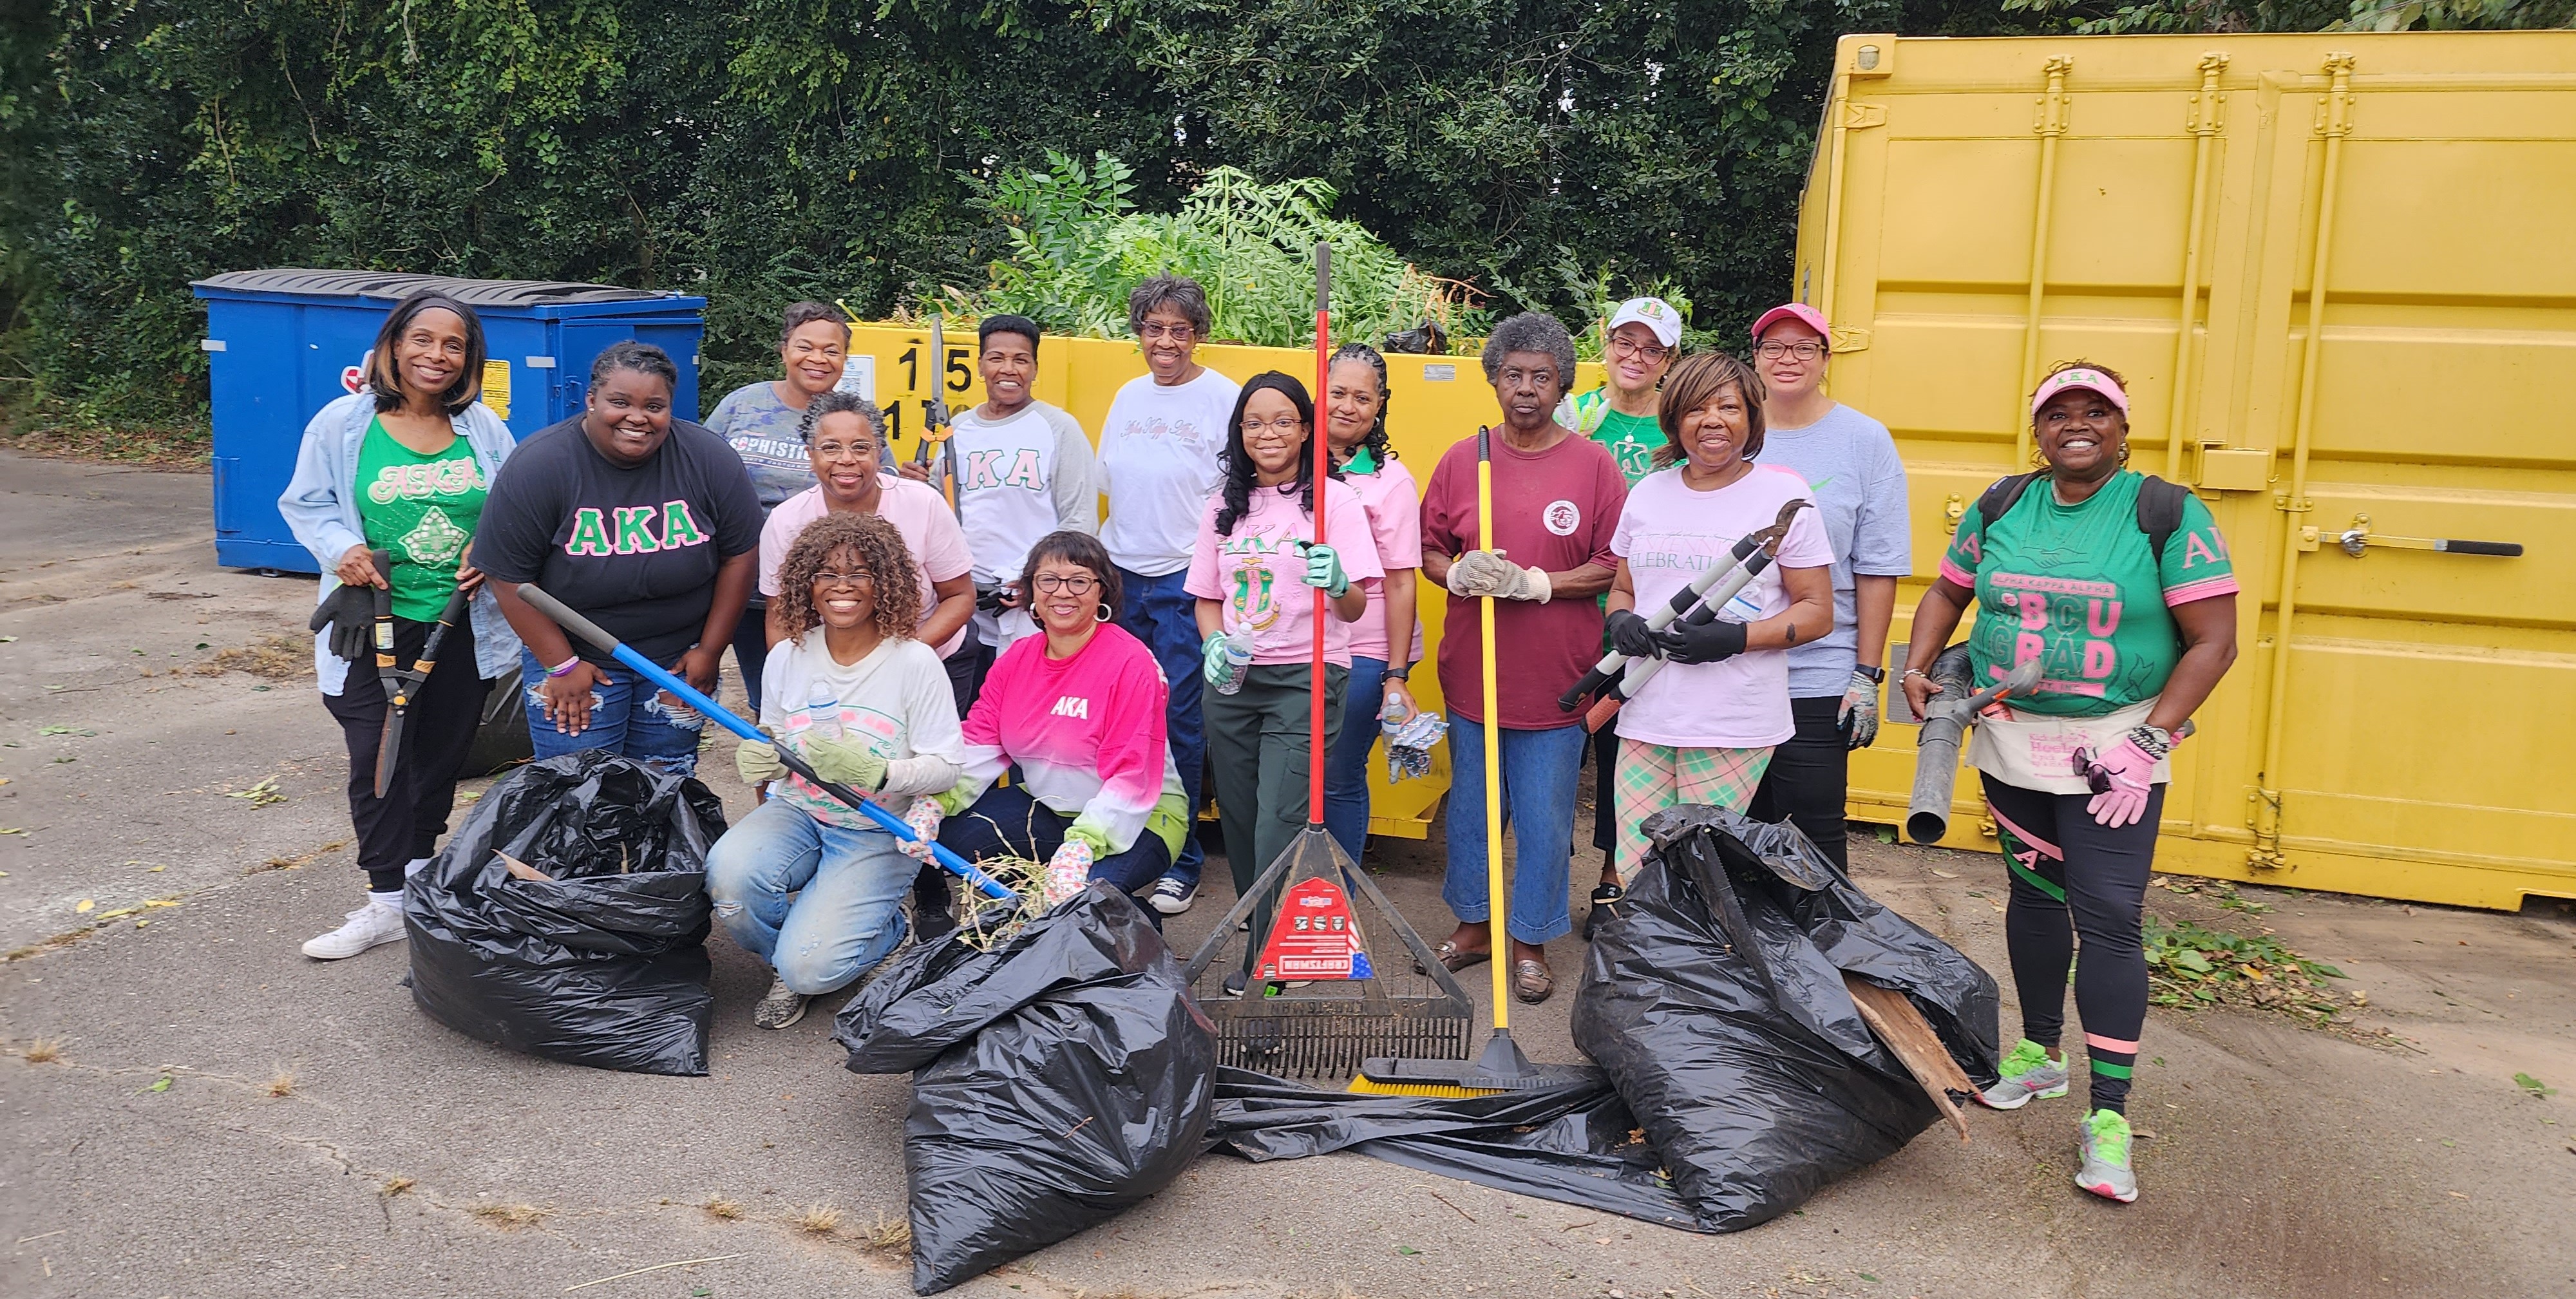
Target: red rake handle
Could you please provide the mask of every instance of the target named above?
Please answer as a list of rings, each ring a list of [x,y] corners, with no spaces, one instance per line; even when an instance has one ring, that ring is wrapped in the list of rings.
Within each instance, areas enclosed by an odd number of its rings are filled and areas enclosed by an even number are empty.
[[[1331,453],[1326,432],[1324,410],[1330,353],[1329,308],[1330,248],[1320,240],[1315,245],[1316,277],[1316,318],[1315,337],[1316,383],[1313,396],[1316,413],[1310,433],[1310,455],[1314,476],[1314,536],[1316,545],[1326,545],[1328,467]],[[1326,617],[1330,616],[1329,597],[1322,587],[1313,588],[1314,619],[1310,686],[1309,825],[1321,826],[1325,818]]]

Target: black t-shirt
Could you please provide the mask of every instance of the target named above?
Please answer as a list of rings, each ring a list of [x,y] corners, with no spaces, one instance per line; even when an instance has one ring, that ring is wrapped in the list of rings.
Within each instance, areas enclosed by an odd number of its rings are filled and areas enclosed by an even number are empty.
[[[667,665],[699,641],[713,598],[713,583],[723,558],[756,551],[764,514],[742,461],[727,443],[699,424],[674,419],[666,441],[648,462],[631,469],[616,467],[589,442],[577,416],[533,434],[510,456],[488,494],[472,558],[492,579],[534,583],[656,663]],[[576,637],[572,646],[586,659],[605,664],[607,657]]]

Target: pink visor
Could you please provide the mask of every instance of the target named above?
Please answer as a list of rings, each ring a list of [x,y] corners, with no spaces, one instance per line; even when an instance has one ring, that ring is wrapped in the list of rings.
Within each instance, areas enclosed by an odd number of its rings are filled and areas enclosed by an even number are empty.
[[[2091,391],[2105,398],[2125,416],[2129,411],[2129,401],[2118,382],[2098,370],[2078,366],[2052,374],[2040,383],[2030,402],[2030,414],[2035,417],[2048,400],[2059,393],[2071,390]]]
[[[1831,332],[1824,314],[1804,303],[1792,302],[1768,310],[1759,317],[1751,329],[1751,337],[1758,342],[1766,330],[1783,319],[1795,319],[1806,325],[1820,335],[1829,339]]]

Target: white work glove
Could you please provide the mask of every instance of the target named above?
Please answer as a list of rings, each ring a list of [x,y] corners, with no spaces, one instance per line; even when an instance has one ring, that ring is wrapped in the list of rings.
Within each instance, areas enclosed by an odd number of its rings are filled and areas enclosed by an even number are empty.
[[[900,853],[927,864],[932,858],[931,849],[938,836],[944,817],[941,805],[934,797],[923,796],[915,799],[905,818],[906,825],[919,837],[912,841],[900,841],[897,846]]]
[[[1470,551],[1458,557],[1449,570],[1446,586],[1450,592],[1463,598],[1491,597],[1547,603],[1552,594],[1552,587],[1545,570],[1535,567],[1521,567],[1510,562],[1504,549]]]

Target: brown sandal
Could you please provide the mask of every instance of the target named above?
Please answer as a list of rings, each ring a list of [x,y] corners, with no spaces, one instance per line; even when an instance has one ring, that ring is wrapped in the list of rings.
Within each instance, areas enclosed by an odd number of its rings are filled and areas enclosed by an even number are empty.
[[[1490,949],[1461,949],[1449,940],[1444,940],[1433,948],[1433,955],[1449,972],[1456,973],[1490,959],[1491,955]],[[1416,974],[1427,975],[1427,970],[1417,961],[1413,967]]]
[[[1552,975],[1545,963],[1536,959],[1521,959],[1515,963],[1514,993],[1517,999],[1526,1004],[1537,1004],[1545,1001],[1552,992]]]

